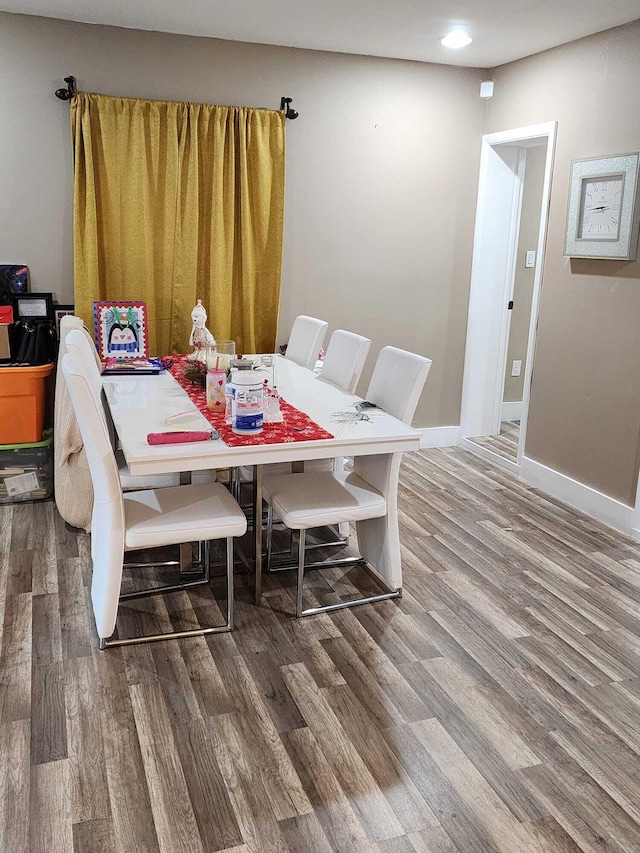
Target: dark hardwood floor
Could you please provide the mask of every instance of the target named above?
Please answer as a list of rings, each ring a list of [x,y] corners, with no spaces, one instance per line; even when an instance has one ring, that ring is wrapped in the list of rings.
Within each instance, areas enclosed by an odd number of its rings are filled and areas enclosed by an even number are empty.
[[[400,497],[405,585],[404,598],[302,620],[293,619],[292,574],[269,576],[262,608],[253,607],[248,579],[237,576],[237,629],[231,634],[98,651],[90,608],[89,536],[68,532],[51,503],[0,507],[0,852],[5,853],[198,853],[202,851],[434,853],[631,853],[640,849],[640,547],[557,503],[462,450],[444,449],[407,455],[403,464]],[[208,590],[137,601],[123,611],[122,628],[144,630],[216,618],[217,608]],[[311,572],[308,599],[336,600],[370,584],[360,570]]]

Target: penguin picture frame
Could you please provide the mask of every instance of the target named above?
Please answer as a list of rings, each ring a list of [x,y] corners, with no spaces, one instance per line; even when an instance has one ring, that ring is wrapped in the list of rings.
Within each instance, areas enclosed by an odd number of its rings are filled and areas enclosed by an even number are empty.
[[[95,339],[99,355],[102,360],[113,357],[138,358],[148,356],[147,347],[147,316],[146,303],[139,301],[130,301],[108,302],[94,302],[94,315]]]

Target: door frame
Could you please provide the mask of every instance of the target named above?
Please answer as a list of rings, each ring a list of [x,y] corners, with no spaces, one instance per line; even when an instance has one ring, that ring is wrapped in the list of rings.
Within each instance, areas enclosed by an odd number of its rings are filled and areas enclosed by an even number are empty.
[[[478,446],[467,440],[471,437],[498,434],[505,376],[510,317],[507,305],[513,291],[524,174],[522,148],[547,144],[530,323],[525,367],[523,401],[517,463],[513,463],[485,448],[481,454],[512,470],[518,471],[524,451],[535,347],[535,342],[546,239],[557,126],[555,121],[484,135],[482,140],[475,228],[462,396],[460,444],[478,452]]]

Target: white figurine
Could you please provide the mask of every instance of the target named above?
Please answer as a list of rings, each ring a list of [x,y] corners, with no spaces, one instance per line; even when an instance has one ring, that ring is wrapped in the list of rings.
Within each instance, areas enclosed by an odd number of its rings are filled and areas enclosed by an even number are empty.
[[[192,326],[192,330],[189,340],[189,344],[194,347],[194,351],[187,356],[188,360],[193,361],[201,361],[207,364],[207,356],[210,350],[215,348],[216,342],[212,334],[206,327],[207,313],[199,298],[196,305],[191,312]]]

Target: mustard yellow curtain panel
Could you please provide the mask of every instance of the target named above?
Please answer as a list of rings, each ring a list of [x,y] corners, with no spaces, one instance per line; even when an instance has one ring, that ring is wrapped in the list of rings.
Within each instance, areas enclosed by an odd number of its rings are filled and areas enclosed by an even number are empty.
[[[93,301],[145,299],[148,309],[150,354],[187,351],[191,326],[190,311],[199,297],[209,312],[209,327],[217,339],[234,339],[240,352],[271,352],[275,347],[280,289],[284,196],[285,116],[279,111],[144,100],[78,93],[70,106],[75,158],[74,191],[74,268],[76,313],[93,329]]]

